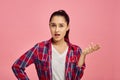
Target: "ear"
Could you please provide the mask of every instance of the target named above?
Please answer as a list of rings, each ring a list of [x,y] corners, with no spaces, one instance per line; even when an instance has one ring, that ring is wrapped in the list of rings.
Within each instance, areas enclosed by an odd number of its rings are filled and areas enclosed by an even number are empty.
[[[67,32],[70,28],[70,27],[68,24],[67,28]]]

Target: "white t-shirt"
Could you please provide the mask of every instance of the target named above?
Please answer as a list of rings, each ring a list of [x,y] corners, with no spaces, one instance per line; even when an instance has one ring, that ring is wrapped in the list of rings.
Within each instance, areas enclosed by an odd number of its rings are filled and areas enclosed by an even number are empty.
[[[53,46],[52,44],[52,80],[65,80],[65,67],[66,55],[68,50],[68,46],[67,48],[61,55]]]

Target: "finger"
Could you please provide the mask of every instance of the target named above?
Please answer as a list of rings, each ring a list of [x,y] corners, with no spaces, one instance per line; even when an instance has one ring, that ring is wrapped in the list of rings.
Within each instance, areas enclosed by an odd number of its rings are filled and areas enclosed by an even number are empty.
[[[95,51],[99,49],[100,49],[100,47],[97,43],[94,47],[94,49]]]
[[[92,50],[92,45],[91,44],[88,46],[89,50]]]
[[[92,53],[94,50],[94,46],[93,42],[90,43],[91,49]]]

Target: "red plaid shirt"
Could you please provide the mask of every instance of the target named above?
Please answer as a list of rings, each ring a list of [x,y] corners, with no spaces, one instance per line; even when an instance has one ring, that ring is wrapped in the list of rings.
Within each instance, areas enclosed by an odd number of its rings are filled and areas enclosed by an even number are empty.
[[[51,40],[41,42],[36,44],[34,47],[29,50],[24,54],[13,64],[12,69],[15,75],[18,79],[19,80],[29,80],[28,76],[27,75],[24,70],[25,70],[26,67],[33,63],[34,63],[36,68],[39,79],[40,80],[52,80],[52,68],[51,64],[52,56],[51,47],[51,43],[52,39],[49,39]],[[67,40],[65,41],[67,42],[69,47],[66,58],[65,67],[65,80],[80,80],[83,75],[84,69],[85,69],[85,65],[84,63],[82,67],[77,66],[78,62],[81,52],[81,48],[77,46],[72,44]]]

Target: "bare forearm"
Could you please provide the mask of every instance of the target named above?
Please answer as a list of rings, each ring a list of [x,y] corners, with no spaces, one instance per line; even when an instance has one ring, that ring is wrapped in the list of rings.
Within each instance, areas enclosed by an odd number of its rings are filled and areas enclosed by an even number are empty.
[[[89,46],[90,47],[85,48],[81,54],[78,64],[79,67],[82,67],[83,63],[84,65],[86,55],[98,50],[99,48],[100,50],[100,46],[97,44],[95,45],[94,46],[92,42]]]
[[[78,64],[79,67],[83,67],[82,66],[85,62],[86,55],[85,54],[81,54]]]

